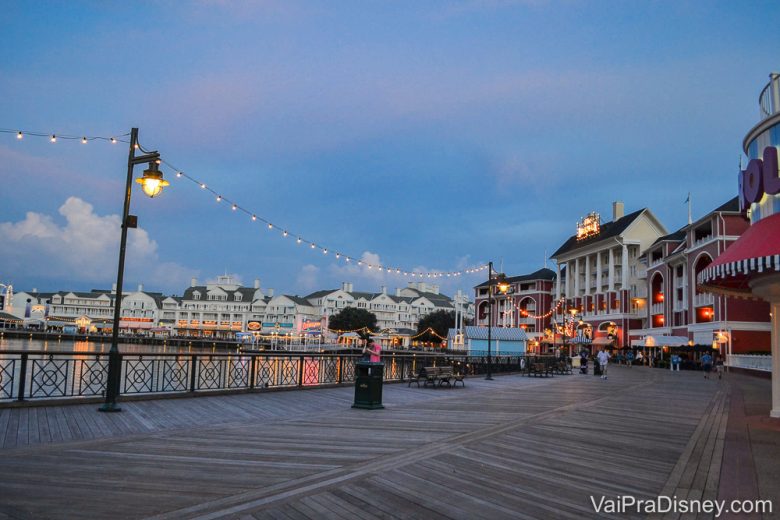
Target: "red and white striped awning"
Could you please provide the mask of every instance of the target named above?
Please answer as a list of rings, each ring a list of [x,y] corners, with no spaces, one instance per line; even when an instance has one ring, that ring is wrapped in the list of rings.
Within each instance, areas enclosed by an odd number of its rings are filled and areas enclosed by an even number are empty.
[[[701,287],[708,291],[734,296],[747,297],[751,296],[750,282],[761,277],[780,273],[780,212],[756,222],[737,240],[733,243],[711,264],[699,273],[697,281]]]

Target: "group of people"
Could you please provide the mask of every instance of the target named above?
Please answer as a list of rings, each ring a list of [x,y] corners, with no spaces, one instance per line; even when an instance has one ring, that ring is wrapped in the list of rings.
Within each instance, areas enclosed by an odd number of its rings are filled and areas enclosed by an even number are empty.
[[[723,359],[718,356],[714,358],[711,354],[707,352],[700,359],[701,367],[704,372],[704,378],[708,380],[713,372],[718,375],[718,379],[722,379],[724,368]],[[594,356],[594,370],[597,375],[600,372],[602,379],[607,379],[607,368],[612,357],[611,354],[604,349],[600,349]],[[624,361],[630,368],[635,361],[642,364],[644,360],[641,350],[634,357],[633,351],[629,350],[625,355],[619,354],[616,357],[617,362],[621,365]],[[679,371],[682,360],[681,356],[675,353],[670,357],[670,369],[673,371]],[[585,349],[580,352],[580,365],[582,373],[587,373],[587,366],[590,355]],[[560,356],[565,356],[562,352]]]

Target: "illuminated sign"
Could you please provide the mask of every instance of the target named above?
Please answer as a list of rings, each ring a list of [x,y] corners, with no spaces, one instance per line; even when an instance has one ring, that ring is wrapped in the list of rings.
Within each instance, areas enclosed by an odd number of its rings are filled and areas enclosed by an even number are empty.
[[[311,330],[319,330],[322,325],[321,319],[316,321],[306,319],[302,321],[301,328],[302,331]]]
[[[778,164],[778,157],[777,148],[771,146],[764,148],[763,155],[763,159],[753,159],[749,162],[746,170],[742,170],[738,175],[740,209],[743,211],[747,209],[750,204],[760,202],[764,195],[774,195],[780,193],[780,180]]]
[[[577,223],[577,229],[576,236],[577,240],[585,239],[599,234],[600,230],[600,215],[595,212],[591,212]]]
[[[247,324],[247,329],[251,331],[256,331],[261,329],[261,323],[257,321],[249,321]]]

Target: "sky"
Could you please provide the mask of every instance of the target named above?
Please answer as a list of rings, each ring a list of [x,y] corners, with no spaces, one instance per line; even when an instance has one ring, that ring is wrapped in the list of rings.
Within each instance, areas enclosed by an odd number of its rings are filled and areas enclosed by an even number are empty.
[[[504,0],[301,2],[294,0],[230,1],[7,1],[0,12],[0,129],[65,135],[122,136],[137,126],[142,146],[244,208],[290,232],[287,238],[238,212],[164,165],[171,186],[153,200],[134,187],[130,212],[139,216],[139,229],[130,230],[124,287],[181,294],[195,276],[201,284],[228,272],[248,286],[258,277],[262,287],[299,295],[352,282],[356,290],[403,287],[417,279],[346,265],[334,252],[407,271],[457,271],[493,262],[510,276],[555,266],[547,257],[575,231],[575,221],[594,210],[610,221],[612,201],[624,201],[626,213],[648,206],[671,232],[687,223],[686,193],[691,192],[695,219],[735,196],[742,138],[758,120],[758,95],[778,63],[780,4],[770,1],[586,1]],[[115,282],[128,145],[97,140],[88,143],[0,133],[0,283],[41,291],[105,289]],[[434,280],[445,293],[467,292],[487,277],[482,273]],[[298,235],[329,249],[327,255],[294,242]]]

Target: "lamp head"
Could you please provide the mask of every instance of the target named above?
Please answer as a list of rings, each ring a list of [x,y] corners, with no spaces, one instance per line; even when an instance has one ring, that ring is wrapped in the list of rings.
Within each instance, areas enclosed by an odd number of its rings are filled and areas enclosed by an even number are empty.
[[[502,273],[497,276],[496,283],[498,290],[502,294],[506,294],[511,286],[506,279],[506,275]]]
[[[168,181],[163,179],[163,175],[159,168],[158,163],[155,161],[149,163],[149,168],[143,172],[143,177],[135,179],[137,183],[141,184],[144,193],[151,198],[158,196],[162,192],[164,188],[170,184]]]

